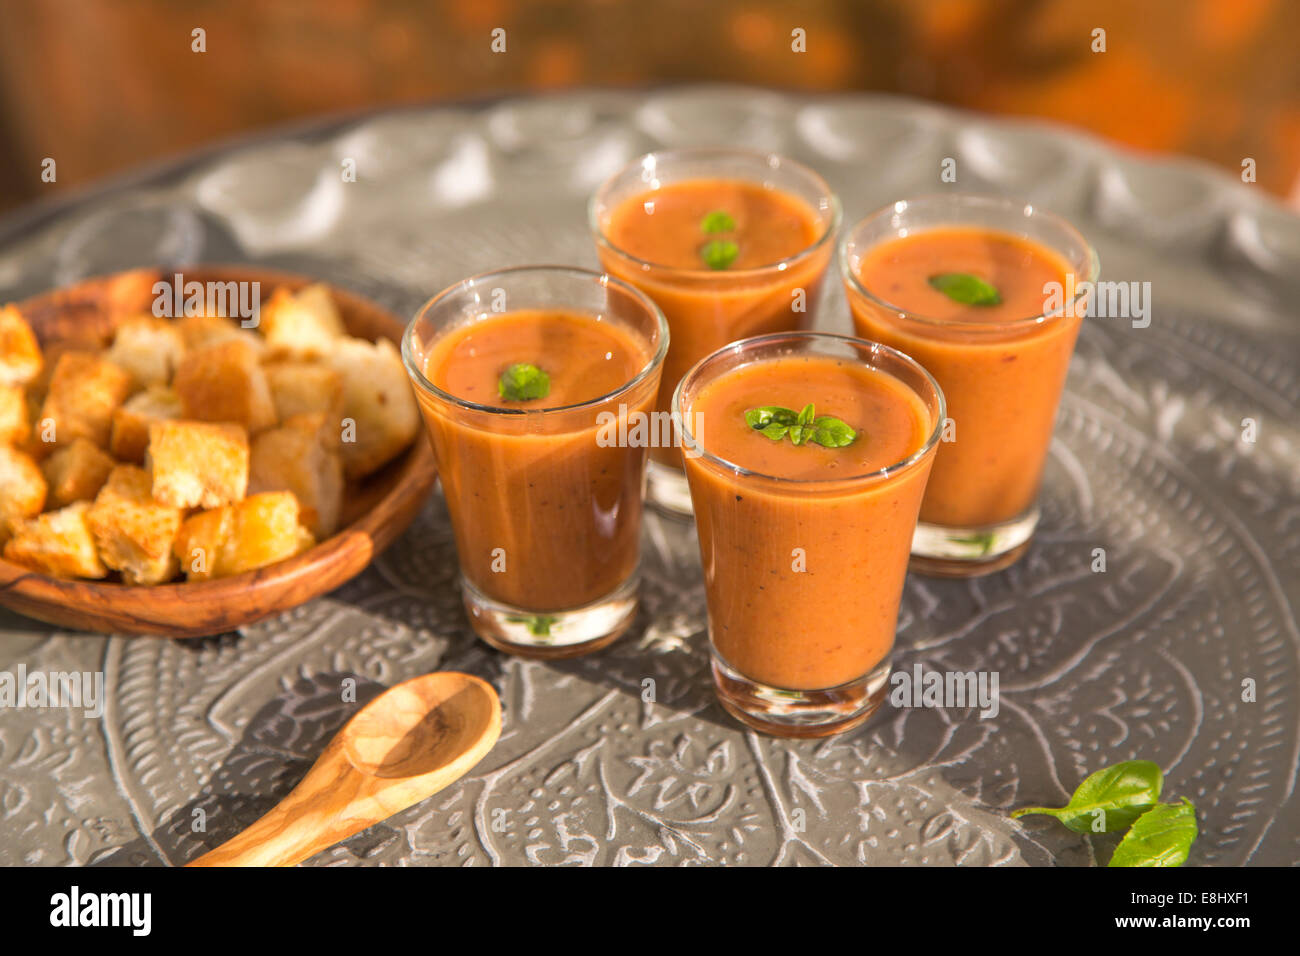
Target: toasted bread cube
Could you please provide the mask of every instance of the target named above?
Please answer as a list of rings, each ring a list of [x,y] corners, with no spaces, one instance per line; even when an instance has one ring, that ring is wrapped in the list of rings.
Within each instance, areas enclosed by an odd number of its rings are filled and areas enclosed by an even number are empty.
[[[16,523],[39,514],[44,506],[47,494],[47,485],[39,466],[30,456],[19,450],[0,445],[0,544],[6,540],[12,528]]]
[[[125,584],[146,585],[162,583],[174,577],[178,568],[173,546],[184,517],[182,509],[160,503],[152,497],[152,477],[143,469],[129,465],[119,465],[114,468],[96,498],[88,514],[88,522],[102,561],[109,569],[121,571]]]
[[[264,355],[266,348],[266,341],[251,328],[244,328],[238,321],[218,316],[201,315],[203,316],[187,316],[176,320],[175,325],[181,336],[186,351],[200,349],[210,345],[231,341],[243,341],[255,350],[260,357]]]
[[[77,438],[70,444],[59,448],[43,461],[41,467],[48,486],[48,506],[61,507],[80,500],[91,500],[97,495],[116,463],[110,455],[85,438]]]
[[[20,311],[11,304],[0,308],[0,385],[25,385],[33,380],[41,371],[43,364],[42,353],[35,335]]]
[[[27,441],[30,433],[29,408],[23,386],[0,384],[0,445],[21,446]]]
[[[149,427],[152,422],[180,419],[184,413],[179,397],[171,388],[161,385],[154,385],[132,396],[119,408],[114,411],[109,448],[114,457],[122,461],[137,464],[143,463],[149,440]]]
[[[305,287],[295,294],[282,287],[276,289],[269,300],[260,310],[260,328],[272,350],[278,353],[299,356],[316,356],[328,354],[336,340],[345,335],[344,324],[327,286],[319,283]]]
[[[278,418],[281,423],[295,416],[318,413],[324,416],[326,425],[334,435],[337,445],[344,404],[343,378],[339,373],[327,365],[316,362],[292,361],[267,363],[264,367]]]
[[[149,442],[146,458],[152,473],[152,494],[159,502],[181,508],[214,508],[242,499],[246,492],[248,476],[248,439],[244,428],[235,424],[186,421],[161,421],[149,425]]]
[[[48,512],[14,524],[12,536],[5,545],[3,555],[6,560],[42,573],[63,577],[101,578],[107,574],[107,569],[100,559],[87,520],[90,502],[80,501],[59,510]]]
[[[60,355],[41,410],[36,436],[47,452],[58,446],[70,445],[76,438],[85,438],[105,449],[109,441],[113,411],[122,404],[132,390],[133,381],[130,373],[97,355],[79,351],[68,351]]]
[[[375,343],[348,337],[336,342],[326,361],[344,377],[344,408],[342,453],[347,477],[358,478],[377,470],[401,452],[410,442],[419,428],[419,413],[399,353],[390,341],[382,339]]]
[[[138,387],[169,383],[185,350],[185,345],[180,330],[169,320],[145,314],[127,319],[117,328],[113,342],[105,357],[131,373]]]
[[[241,340],[229,340],[187,352],[179,364],[173,386],[181,401],[185,418],[214,422],[233,422],[242,425],[251,433],[276,424],[276,414],[270,391],[256,351]]]
[[[311,534],[299,525],[299,509],[297,500],[291,492],[269,492],[252,496],[234,505],[194,515],[184,521],[175,540],[174,551],[189,581],[224,577],[263,567],[298,554],[315,544]]]
[[[292,417],[286,425],[260,432],[250,443],[249,495],[272,491],[291,491],[299,501],[301,523],[310,529],[318,540],[333,534],[337,527],[344,487],[342,458],[321,440],[321,415]]]

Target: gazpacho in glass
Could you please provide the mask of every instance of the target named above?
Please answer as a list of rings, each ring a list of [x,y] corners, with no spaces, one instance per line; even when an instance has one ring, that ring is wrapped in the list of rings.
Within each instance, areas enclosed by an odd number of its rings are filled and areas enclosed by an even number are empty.
[[[948,417],[922,508],[913,551],[915,568],[924,572],[952,576],[980,575],[1007,566],[1025,552],[1039,519],[1038,494],[1066,373],[1099,265],[1094,250],[1069,223],[1028,203],[1005,199],[955,195],[900,201],[864,220],[845,239],[841,257],[847,296],[858,334],[891,345],[916,359],[936,378],[947,397]]]
[[[810,327],[840,220],[840,205],[823,179],[807,167],[776,155],[729,149],[690,149],[649,153],[628,165],[601,187],[590,202],[589,221],[603,268],[643,290],[663,309],[673,334],[664,369],[657,409],[668,413],[674,388],[687,370],[704,356],[730,342],[760,334]],[[648,496],[653,503],[679,514],[690,514],[691,500],[683,478],[679,448],[652,448]]]
[[[867,719],[884,697],[913,532],[945,413],[943,395],[930,375],[910,358],[885,346],[847,336],[794,331],[747,339],[719,350],[696,365],[679,384],[674,401],[681,418],[685,471],[691,492],[705,578],[714,684],[723,707],[748,726],[783,736],[822,736],[845,731]]]
[[[478,636],[500,649],[535,657],[568,657],[598,649],[615,640],[635,616],[645,445],[618,439],[637,432],[626,424],[653,411],[668,335],[661,311],[641,293],[616,279],[579,269],[540,267],[503,270],[467,279],[431,300],[415,318],[404,337],[403,354],[431,437],[458,551],[465,605]]]

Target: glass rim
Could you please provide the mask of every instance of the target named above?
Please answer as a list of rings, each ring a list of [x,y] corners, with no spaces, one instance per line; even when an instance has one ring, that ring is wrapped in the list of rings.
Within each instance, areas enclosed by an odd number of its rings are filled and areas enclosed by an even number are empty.
[[[841,276],[848,289],[880,307],[905,317],[909,321],[932,326],[993,333],[1019,330],[1048,322],[1076,312],[1076,306],[1088,293],[1088,285],[1095,283],[1100,271],[1100,261],[1096,249],[1070,221],[1027,200],[1020,200],[1010,197],[973,193],[927,193],[890,203],[875,210],[856,223],[841,240],[839,247]],[[1076,282],[1075,296],[1058,309],[1022,318],[996,322],[985,322],[974,319],[944,318],[929,316],[888,301],[867,288],[852,269],[849,260],[849,247],[862,229],[888,215],[902,212],[913,203],[928,203],[940,201],[986,208],[1019,209],[1027,211],[1026,218],[1038,217],[1055,225],[1077,240],[1085,252],[1087,275]],[[942,223],[918,231],[944,227]],[[1053,252],[1061,253],[1060,249],[1052,245]]]
[[[491,270],[471,275],[438,292],[417,309],[402,336],[401,355],[408,374],[418,387],[455,406],[475,411],[499,415],[522,416],[543,416],[568,412],[601,405],[641,384],[663,363],[668,349],[669,331],[665,315],[652,299],[630,284],[608,274],[578,267],[559,265],[524,265]],[[417,323],[435,306],[454,295],[494,277],[513,276],[530,273],[552,273],[595,282],[600,285],[616,287],[646,307],[658,327],[659,340],[651,356],[634,376],[613,390],[593,398],[571,404],[541,408],[518,408],[474,402],[454,395],[433,384],[416,362],[413,345]]]
[[[689,444],[699,457],[741,476],[757,478],[784,486],[836,486],[854,482],[883,480],[909,468],[921,461],[935,448],[941,436],[947,412],[946,399],[939,384],[927,369],[909,355],[887,345],[855,336],[807,330],[796,330],[751,337],[732,342],[702,358],[684,374],[674,390],[671,408],[682,432],[683,450]],[[933,426],[922,446],[906,458],[874,471],[831,478],[793,478],[773,475],[747,468],[711,452],[690,432],[689,416],[680,406],[686,384],[701,372],[705,364],[728,353],[738,353],[753,347],[783,341],[832,341],[859,347],[866,346],[875,354],[885,354],[897,360],[921,375],[934,391],[937,403]],[[915,387],[903,382],[912,392],[917,393]]]
[[[778,152],[724,147],[683,147],[648,151],[624,164],[598,187],[587,202],[588,227],[597,245],[644,269],[650,269],[684,278],[717,280],[739,278],[752,278],[785,271],[811,256],[833,240],[842,223],[843,208],[839,198],[823,177],[809,166]],[[764,265],[736,270],[714,270],[706,267],[697,269],[657,263],[632,254],[609,239],[597,213],[597,208],[613,182],[650,157],[680,159],[698,159],[736,157],[766,161],[777,160],[780,167],[792,169],[811,180],[828,200],[830,213],[824,230],[814,241],[794,254]]]

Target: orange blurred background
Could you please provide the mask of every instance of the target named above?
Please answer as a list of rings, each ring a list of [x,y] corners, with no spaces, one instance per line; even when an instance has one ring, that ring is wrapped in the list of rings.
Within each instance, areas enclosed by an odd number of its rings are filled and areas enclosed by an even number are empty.
[[[1052,118],[1140,148],[1199,155],[1240,176],[1244,158],[1254,158],[1261,187],[1300,200],[1300,4],[1283,0],[930,0],[836,0],[630,3],[613,0],[465,0],[459,3],[365,0],[294,2],[187,0],[0,0],[0,137],[0,209],[47,196],[144,162],[290,120],[383,106],[582,86],[639,86],[688,81],[727,81],[801,90],[895,92],[997,113]],[[57,159],[58,182],[43,183],[39,174],[43,157]],[[492,30],[506,29],[506,53],[491,52]],[[807,53],[791,52],[793,29],[805,30]],[[206,30],[206,53],[191,51],[193,29]],[[1106,52],[1092,52],[1094,29],[1106,30]]]

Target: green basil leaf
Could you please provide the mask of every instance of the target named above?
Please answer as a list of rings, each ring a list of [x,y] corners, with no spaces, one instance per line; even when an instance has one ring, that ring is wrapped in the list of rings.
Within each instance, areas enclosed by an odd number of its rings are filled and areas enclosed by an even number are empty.
[[[1192,843],[1198,835],[1195,807],[1186,797],[1179,804],[1158,804],[1141,815],[1119,843],[1108,865],[1112,867],[1180,867],[1187,858]]]
[[[710,269],[719,270],[727,269],[737,258],[739,251],[737,243],[731,240],[711,240],[703,245],[700,250],[701,258]]]
[[[733,231],[737,228],[734,218],[728,213],[720,210],[710,212],[703,217],[700,226],[702,233],[711,234]]]
[[[831,448],[845,447],[853,442],[857,437],[856,431],[840,419],[829,416],[820,416],[815,421],[813,434],[811,440],[824,447]]]
[[[992,550],[996,540],[994,531],[985,531],[965,535],[953,536],[949,540],[956,543],[965,544],[978,549],[978,555],[988,555]]]
[[[857,432],[841,420],[832,416],[816,416],[814,403],[808,403],[797,413],[791,409],[779,406],[763,406],[749,409],[744,413],[747,424],[772,440],[779,441],[788,437],[794,446],[816,443],[828,448],[840,448],[852,443],[857,437]]]
[[[776,406],[765,406],[746,410],[745,415],[746,421],[751,428],[760,429],[774,422],[789,425],[795,424],[797,420],[797,415],[792,409]]]
[[[952,300],[965,305],[988,306],[1000,304],[1002,300],[996,287],[977,277],[966,273],[946,273],[930,276],[928,282],[932,287],[948,296]]]
[[[528,363],[516,363],[509,366],[500,376],[498,384],[499,396],[508,401],[525,401],[543,398],[549,393],[550,380],[547,374],[536,366]]]
[[[1163,782],[1162,772],[1154,762],[1141,760],[1123,762],[1096,772],[1085,779],[1075,791],[1068,805],[1063,808],[1030,807],[1014,811],[1011,815],[1014,819],[1027,814],[1043,814],[1054,816],[1070,829],[1078,833],[1115,832],[1131,824],[1158,802]]]

